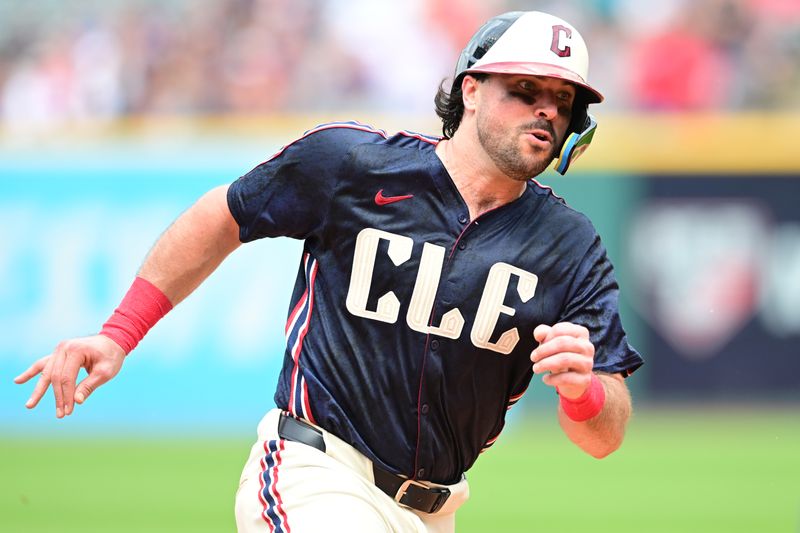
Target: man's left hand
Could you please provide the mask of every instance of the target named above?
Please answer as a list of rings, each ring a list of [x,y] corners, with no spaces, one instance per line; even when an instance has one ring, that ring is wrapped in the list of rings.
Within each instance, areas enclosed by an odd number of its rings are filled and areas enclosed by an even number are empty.
[[[590,387],[595,349],[590,339],[588,328],[568,322],[561,322],[552,326],[541,324],[534,329],[534,337],[540,344],[531,354],[534,374],[550,373],[543,376],[542,381],[547,385],[555,387],[560,395],[568,399],[577,399]]]

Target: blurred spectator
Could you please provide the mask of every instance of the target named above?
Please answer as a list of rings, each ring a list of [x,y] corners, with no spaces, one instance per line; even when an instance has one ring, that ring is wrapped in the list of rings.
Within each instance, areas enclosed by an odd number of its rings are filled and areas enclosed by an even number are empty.
[[[360,76],[364,82],[361,103],[373,109],[409,111],[416,112],[433,108],[433,97],[439,82],[454,65],[455,55],[447,44],[442,31],[426,20],[425,5],[428,0],[407,0],[403,3],[371,0],[330,0],[325,3],[326,21],[333,26],[335,36],[350,56],[355,57],[362,71]]]
[[[485,1],[459,0],[207,0],[121,0],[104,3],[83,0],[55,3],[46,0],[0,1],[0,124],[8,131],[36,131],[76,120],[102,121],[126,115],[159,114],[230,113],[239,114],[362,108],[407,113],[430,113],[433,94],[442,79],[451,76],[457,54],[478,25],[495,13],[516,9],[541,9],[564,17],[578,25],[592,48],[591,77],[614,109],[721,110],[800,107],[800,2],[793,0],[667,0],[643,3],[638,0]]]
[[[710,7],[713,2],[706,2],[687,8],[679,13],[678,23],[646,33],[632,41],[628,73],[634,103],[639,107],[648,110],[705,110],[725,107],[729,93],[731,73],[730,56],[713,40],[717,34],[703,30],[717,30]]]
[[[753,27],[748,39],[742,43],[742,72],[748,74],[740,79],[743,89],[738,103],[741,107],[771,109],[791,108],[795,110],[800,109],[800,28],[800,3],[796,0],[751,0],[749,4],[755,16]]]

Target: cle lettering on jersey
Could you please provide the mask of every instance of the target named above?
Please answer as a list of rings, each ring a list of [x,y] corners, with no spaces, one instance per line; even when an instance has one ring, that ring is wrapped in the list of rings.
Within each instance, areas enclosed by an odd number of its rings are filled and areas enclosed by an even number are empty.
[[[357,235],[350,282],[345,306],[352,315],[393,324],[398,320],[401,305],[393,290],[379,297],[376,310],[368,310],[367,306],[379,241],[384,240],[389,241],[388,254],[394,265],[398,266],[411,258],[413,240],[408,237],[372,228],[365,228]],[[490,338],[501,314],[515,316],[515,309],[504,304],[505,295],[513,274],[518,276],[517,292],[523,304],[533,298],[538,282],[537,275],[503,262],[496,262],[489,270],[471,332],[470,339],[474,346],[505,354],[512,352],[520,337],[516,327],[502,333],[497,342],[491,342]],[[431,314],[445,256],[445,247],[425,242],[406,318],[407,323],[412,330],[453,339],[460,338],[465,321],[458,308],[450,309],[443,315],[439,326],[427,325],[427,319]]]

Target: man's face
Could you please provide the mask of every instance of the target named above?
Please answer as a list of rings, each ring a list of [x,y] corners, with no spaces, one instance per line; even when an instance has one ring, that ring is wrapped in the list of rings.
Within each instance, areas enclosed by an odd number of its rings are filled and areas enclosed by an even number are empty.
[[[571,118],[576,89],[571,83],[556,78],[510,75],[490,75],[484,82],[478,83],[475,106],[478,138],[483,148],[495,164],[503,173],[516,180],[525,181],[541,173],[558,155],[558,150],[565,136]]]

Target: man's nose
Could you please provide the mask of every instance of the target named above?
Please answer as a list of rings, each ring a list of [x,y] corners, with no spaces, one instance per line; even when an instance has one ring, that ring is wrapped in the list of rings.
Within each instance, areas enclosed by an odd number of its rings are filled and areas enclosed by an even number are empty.
[[[547,91],[542,91],[535,101],[534,108],[536,116],[550,120],[554,120],[558,112],[558,108],[555,95]]]

